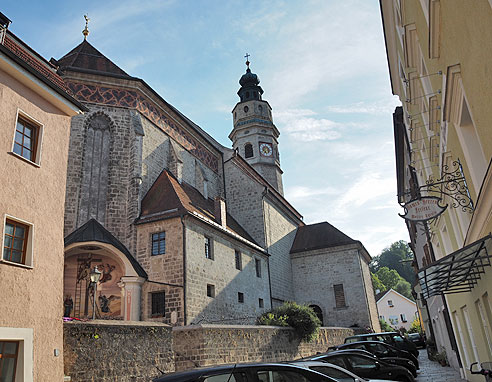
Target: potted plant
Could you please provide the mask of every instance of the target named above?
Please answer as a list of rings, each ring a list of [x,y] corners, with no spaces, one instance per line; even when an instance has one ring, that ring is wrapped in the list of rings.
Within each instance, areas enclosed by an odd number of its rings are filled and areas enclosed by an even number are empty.
[[[435,354],[435,360],[440,363],[441,366],[447,366],[448,364],[447,356],[444,347],[441,347],[441,351]]]

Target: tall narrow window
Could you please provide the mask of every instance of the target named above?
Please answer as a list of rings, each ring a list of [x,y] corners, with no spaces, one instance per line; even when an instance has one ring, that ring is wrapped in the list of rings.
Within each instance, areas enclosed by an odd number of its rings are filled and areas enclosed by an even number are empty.
[[[259,308],[264,308],[264,300],[261,298],[259,298]]]
[[[235,265],[236,269],[241,270],[242,268],[242,259],[241,252],[237,250],[235,250]]]
[[[261,277],[261,263],[260,259],[255,259],[255,263],[256,275],[257,277]]]
[[[346,303],[344,293],[343,284],[334,284],[335,303],[337,308],[341,308],[346,307]]]
[[[207,284],[207,296],[213,298],[215,297],[215,286],[211,284]]]
[[[152,235],[152,256],[160,255],[165,253],[166,247],[166,243],[165,241],[166,237],[165,232],[161,232],[153,234]]]
[[[159,292],[152,292],[151,295],[151,313],[153,317],[160,316],[164,316],[165,314],[165,293],[166,292],[163,291]]]
[[[213,260],[213,249],[212,242],[211,238],[205,236],[204,241],[204,246],[205,256],[208,260],[209,259]]]
[[[21,264],[26,264],[26,259],[27,245],[29,230],[29,226],[20,223],[9,219],[6,220],[5,229],[4,239],[3,258],[4,260],[13,262]]]
[[[245,159],[246,158],[254,157],[253,156],[253,148],[252,144],[248,143],[244,146]]]
[[[0,381],[4,382],[14,382],[15,378],[19,346],[19,343],[16,341],[0,341]]]
[[[244,293],[240,292],[238,292],[238,302],[240,303],[244,303]]]
[[[13,152],[32,162],[36,162],[37,158],[38,141],[39,133],[41,128],[33,123],[19,116],[16,127],[14,143]]]

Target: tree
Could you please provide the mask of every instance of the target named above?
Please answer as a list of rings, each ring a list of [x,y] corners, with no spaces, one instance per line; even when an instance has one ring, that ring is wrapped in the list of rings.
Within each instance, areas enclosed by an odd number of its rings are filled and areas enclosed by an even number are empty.
[[[394,289],[394,290],[408,298],[412,300],[413,301],[414,299],[411,292],[412,292],[410,283],[407,282],[407,281],[402,278],[401,278]]]
[[[371,272],[371,276],[372,280],[373,290],[376,295],[377,292],[375,291],[379,290],[381,292],[385,291],[387,289],[383,282],[381,281],[377,275]]]
[[[401,279],[400,274],[399,276],[398,272],[393,269],[389,269],[388,267],[381,267],[376,273],[376,275],[381,282],[386,286],[386,289],[395,289],[397,284]]]
[[[382,331],[385,332],[390,332],[394,331],[393,327],[390,326],[384,319],[380,319],[380,326]]]
[[[422,329],[421,326],[420,321],[417,317],[412,323],[409,330],[408,329],[408,333],[422,333]]]
[[[387,267],[398,272],[398,274],[411,284],[415,278],[415,274],[411,264],[413,258],[413,254],[407,243],[403,240],[401,240],[391,244],[389,247],[384,249],[379,256],[374,257],[370,265],[371,271],[375,273],[383,267]]]

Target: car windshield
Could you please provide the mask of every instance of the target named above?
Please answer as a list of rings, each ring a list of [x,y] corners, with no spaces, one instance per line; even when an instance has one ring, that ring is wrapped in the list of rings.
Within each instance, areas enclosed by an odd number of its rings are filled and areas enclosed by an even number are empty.
[[[327,366],[313,366],[309,368],[331,377],[341,382],[353,382],[356,380],[353,378],[347,373],[335,368]]]
[[[232,375],[229,371],[228,373],[220,374],[211,376],[204,378],[204,382],[247,382],[247,378],[245,373],[239,373],[237,372]]]

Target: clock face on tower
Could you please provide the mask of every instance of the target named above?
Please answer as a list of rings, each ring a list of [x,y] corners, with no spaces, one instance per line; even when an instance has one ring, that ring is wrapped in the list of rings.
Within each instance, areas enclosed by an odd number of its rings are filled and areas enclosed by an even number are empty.
[[[273,153],[272,144],[270,143],[260,142],[259,146],[260,152],[260,153],[262,156],[271,157]]]

